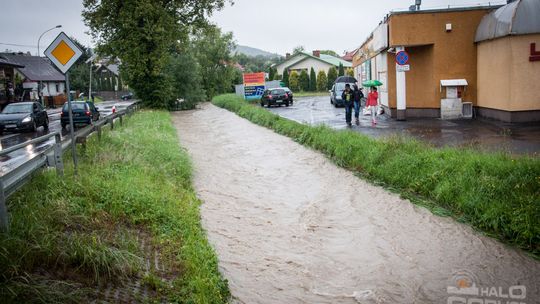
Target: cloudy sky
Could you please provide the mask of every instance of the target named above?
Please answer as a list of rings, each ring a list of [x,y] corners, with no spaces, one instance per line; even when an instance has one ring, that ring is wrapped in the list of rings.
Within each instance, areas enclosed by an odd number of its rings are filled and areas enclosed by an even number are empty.
[[[237,43],[281,54],[289,52],[296,46],[304,46],[307,50],[330,49],[340,53],[358,47],[390,10],[407,9],[415,0],[278,0],[235,0],[233,6],[229,5],[223,10],[214,14],[210,19],[226,31],[233,31]],[[33,54],[37,53],[37,44],[39,36],[46,30],[59,24],[63,26],[62,30],[70,36],[74,36],[85,45],[93,45],[90,36],[85,33],[87,29],[81,19],[82,0],[0,0],[1,13],[0,24],[0,50],[29,51]],[[486,0],[423,0],[422,8],[437,8],[450,5],[454,6],[488,4]],[[42,36],[40,47],[42,52],[61,30],[56,29]],[[505,3],[505,1],[496,0],[491,3]]]

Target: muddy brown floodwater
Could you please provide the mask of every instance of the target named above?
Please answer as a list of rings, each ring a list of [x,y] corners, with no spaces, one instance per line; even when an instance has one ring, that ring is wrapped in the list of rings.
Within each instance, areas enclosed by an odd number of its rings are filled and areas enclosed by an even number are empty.
[[[503,304],[511,298],[524,303],[540,303],[540,263],[520,252],[483,235],[452,219],[439,217],[379,187],[372,185],[337,167],[319,153],[306,148],[285,137],[251,123],[225,110],[206,103],[203,109],[175,114],[174,119],[181,143],[191,155],[195,169],[194,184],[199,196],[204,202],[201,208],[204,228],[219,257],[220,270],[229,281],[234,303],[460,303],[462,299],[501,300]],[[479,295],[455,295],[456,290],[475,292],[477,287]],[[447,302],[450,296],[456,296],[456,302]]]

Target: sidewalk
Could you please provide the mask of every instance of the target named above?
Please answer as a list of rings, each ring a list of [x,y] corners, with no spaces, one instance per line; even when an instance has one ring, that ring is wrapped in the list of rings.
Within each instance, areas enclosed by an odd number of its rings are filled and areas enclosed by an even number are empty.
[[[353,125],[352,130],[374,137],[382,137],[396,135],[410,136],[438,147],[446,146],[463,147],[470,147],[481,150],[494,151],[502,151],[514,154],[526,154],[534,156],[540,156],[540,123],[507,123],[479,118],[447,121],[435,118],[409,118],[405,121],[398,121],[383,115],[378,117],[378,122],[377,126],[371,126],[371,116],[361,116],[360,126]],[[333,108],[326,96],[297,99],[292,107],[274,107],[269,110],[283,117],[302,123],[313,124],[325,124],[332,128],[339,129],[347,128],[345,121],[345,108]]]

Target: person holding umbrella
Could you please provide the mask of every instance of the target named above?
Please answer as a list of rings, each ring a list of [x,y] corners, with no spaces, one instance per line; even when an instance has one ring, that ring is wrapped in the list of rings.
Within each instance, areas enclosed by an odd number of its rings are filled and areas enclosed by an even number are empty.
[[[376,117],[377,113],[378,97],[377,87],[373,85],[370,89],[370,93],[368,95],[366,106],[370,106],[371,112],[372,121],[372,125],[376,125],[377,124]]]
[[[346,122],[349,127],[353,126],[351,122],[352,118],[352,109],[354,101],[355,98],[354,93],[351,89],[350,84],[347,83],[345,86],[345,89],[342,94],[342,99],[344,102],[346,113]]]
[[[362,88],[359,88],[356,84],[352,87],[354,87],[354,103],[355,119],[356,125],[359,125],[359,117],[361,105],[361,101],[364,96],[362,90]]]

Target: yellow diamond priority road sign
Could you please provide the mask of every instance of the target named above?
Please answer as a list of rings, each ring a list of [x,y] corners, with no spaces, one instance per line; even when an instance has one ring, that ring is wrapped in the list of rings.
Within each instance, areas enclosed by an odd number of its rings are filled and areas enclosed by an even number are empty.
[[[61,72],[65,74],[69,69],[77,60],[82,54],[82,52],[68,36],[62,31],[56,38],[49,46],[45,51],[45,55],[50,59]]]

